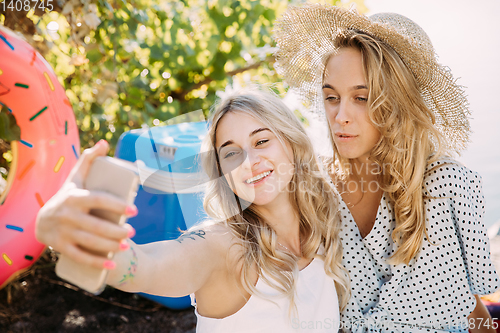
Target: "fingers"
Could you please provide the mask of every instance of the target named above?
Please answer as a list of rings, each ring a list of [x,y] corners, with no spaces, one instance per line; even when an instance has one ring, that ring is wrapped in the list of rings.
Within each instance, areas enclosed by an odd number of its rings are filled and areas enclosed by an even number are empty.
[[[137,208],[133,205],[129,205],[123,200],[108,193],[72,188],[63,193],[58,193],[48,201],[40,211],[38,217],[37,228],[40,241],[52,246],[44,237],[56,233],[58,229],[70,228],[86,230],[111,239],[122,239],[128,237],[129,229],[123,227],[89,214],[92,209],[101,209],[121,215],[133,216],[137,215]]]
[[[99,209],[106,210],[110,212],[131,217],[136,216],[138,212],[136,205],[128,205],[126,201],[111,194],[104,192],[83,190],[79,189],[74,191],[74,195],[68,197],[68,204],[78,208],[78,210],[88,212],[92,209]]]
[[[68,229],[70,230],[62,230],[61,233],[62,237],[58,238],[60,240],[64,240],[58,246],[58,251],[74,261],[78,263],[91,266],[100,269],[104,268],[109,269],[115,268],[116,264],[109,259],[108,254],[128,250],[130,246],[126,239],[112,239],[105,237],[83,230]],[[103,224],[107,224],[122,229],[121,232],[125,234],[129,233],[128,228],[121,227],[104,222]]]
[[[111,240],[118,241],[127,238],[129,234],[129,229],[126,227],[118,225],[94,216],[87,214],[83,213],[80,215],[76,216],[67,222],[72,224],[71,227],[77,231],[81,230],[95,235],[99,237],[105,238]],[[92,248],[89,244],[89,248],[93,249]]]
[[[129,246],[125,239],[111,239],[94,234],[83,230],[79,230],[74,233],[74,244],[76,244],[80,247],[85,251],[106,258],[109,252],[115,253],[121,251],[127,250]]]
[[[119,243],[128,237],[132,237],[136,233],[130,225],[121,226],[89,214],[90,209],[105,209],[120,214],[126,214],[130,216],[137,214],[137,207],[128,205],[122,200],[107,193],[101,192],[92,192],[84,189],[70,188],[64,193],[58,193],[45,204],[39,212],[35,229],[36,238],[41,242],[68,256],[75,261],[79,259],[72,257],[76,247],[82,252],[84,248],[96,252],[115,252],[126,249]],[[107,258],[101,258],[100,263]]]
[[[114,263],[109,260],[108,254],[127,250],[131,247],[125,238],[130,235],[133,228],[124,226],[119,226],[100,219],[87,214],[82,213],[76,216],[74,220],[68,221],[63,225],[58,227],[57,231],[53,232],[54,249],[55,249],[69,258],[79,263],[92,266],[96,268],[101,268],[111,269],[115,267]],[[77,226],[85,226],[85,228],[79,228],[74,225],[75,221],[84,222]]]
[[[125,223],[127,224],[124,224],[124,227],[128,230],[128,234],[127,237],[131,239],[132,238],[135,236],[136,232],[134,228],[129,224]]]
[[[73,260],[81,264],[91,266],[100,269],[104,268],[107,269],[113,269],[116,267],[116,263],[110,260],[106,255],[110,252],[116,253],[120,251],[125,251],[129,249],[130,245],[128,241],[123,239],[120,241],[113,241],[82,231],[77,236],[78,240],[74,243],[67,243],[63,253]],[[135,234],[135,230],[130,225],[126,224],[125,227],[129,230],[129,235]],[[86,250],[88,247],[93,248],[93,251]]]
[[[76,262],[84,265],[88,265],[100,269],[104,268],[109,269],[113,269],[116,265],[106,257],[96,255],[89,252],[83,250],[79,247],[74,245],[69,245],[65,250],[64,254]]]
[[[133,205],[129,205],[123,200],[105,192],[94,192],[78,189],[73,191],[75,193],[68,198],[66,204],[57,212],[60,214],[58,219],[62,229],[65,225],[69,230],[77,231],[82,230],[100,237],[115,241],[124,239],[128,237],[133,229],[130,225],[125,226],[121,226],[114,223],[89,214],[91,209],[103,209],[121,215],[133,216],[137,215],[137,208]],[[93,248],[91,243],[88,248]],[[73,239],[78,239],[74,235]],[[81,245],[85,245],[85,241]]]
[[[99,156],[106,156],[109,150],[109,144],[104,140],[100,140],[96,145],[83,151],[83,152],[78,161],[72,170],[67,180],[74,182],[81,188],[83,185],[83,181],[88,173],[90,167],[95,158]]]

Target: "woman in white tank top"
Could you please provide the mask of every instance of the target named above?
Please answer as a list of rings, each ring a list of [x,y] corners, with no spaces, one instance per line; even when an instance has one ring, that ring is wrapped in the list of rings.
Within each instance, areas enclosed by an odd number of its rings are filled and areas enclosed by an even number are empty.
[[[336,197],[322,175],[309,139],[297,118],[276,96],[257,90],[247,90],[230,95],[220,102],[213,112],[208,133],[204,141],[202,158],[204,169],[210,178],[204,198],[204,207],[212,220],[186,232],[176,240],[137,245],[126,237],[129,229],[108,223],[87,214],[91,208],[103,208],[119,213],[135,214],[137,210],[112,197],[82,189],[82,179],[95,156],[106,155],[109,146],[103,142],[84,153],[66,184],[40,211],[37,222],[37,238],[81,264],[109,268],[107,283],[121,290],[173,297],[192,294],[196,302],[197,332],[337,332],[339,323],[339,307],[345,306],[349,297],[349,280],[341,263],[342,251],[339,235],[340,225]],[[103,252],[118,252],[112,261],[83,250],[80,246]]]

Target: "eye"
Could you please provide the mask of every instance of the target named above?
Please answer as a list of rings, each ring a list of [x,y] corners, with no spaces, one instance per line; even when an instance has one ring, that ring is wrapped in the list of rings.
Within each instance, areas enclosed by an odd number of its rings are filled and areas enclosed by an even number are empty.
[[[363,102],[367,102],[367,98],[363,97],[356,97],[355,99],[358,101]]]
[[[261,139],[260,141],[259,139],[256,143],[256,147],[257,146],[261,145],[269,141],[268,139]]]
[[[231,151],[227,152],[224,156],[224,159],[226,159],[234,156],[239,152],[235,151]]]
[[[324,99],[327,101],[334,102],[339,100],[340,99],[336,96],[330,96],[332,95],[328,96]]]
[[[337,96],[328,96],[325,98],[325,102],[331,104],[336,104],[340,103],[340,98]]]

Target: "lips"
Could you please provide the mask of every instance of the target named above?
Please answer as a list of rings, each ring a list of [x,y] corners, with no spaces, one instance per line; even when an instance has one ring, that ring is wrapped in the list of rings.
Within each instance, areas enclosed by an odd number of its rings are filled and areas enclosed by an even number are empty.
[[[268,170],[266,171],[261,173],[244,181],[247,184],[254,184],[260,181],[268,176],[272,173],[272,170]]]
[[[350,134],[348,133],[341,132],[337,132],[336,131],[335,136],[342,138],[346,138],[357,137],[357,135]]]
[[[336,132],[335,135],[336,139],[342,141],[348,141],[353,139],[359,136],[357,135],[356,135],[348,133],[340,132]]]

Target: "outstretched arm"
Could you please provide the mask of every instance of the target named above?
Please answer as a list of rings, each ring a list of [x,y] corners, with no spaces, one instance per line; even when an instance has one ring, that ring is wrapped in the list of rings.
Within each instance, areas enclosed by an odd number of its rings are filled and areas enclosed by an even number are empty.
[[[229,234],[218,227],[196,230],[185,233],[175,240],[157,242],[143,245],[138,245],[128,240],[131,248],[115,255],[116,268],[109,272],[107,283],[121,290],[132,292],[144,292],[157,295],[175,297],[184,296],[199,290],[205,286],[214,272],[226,269],[226,262],[227,246],[223,244],[230,240]]]
[[[131,227],[116,225],[89,214],[90,210],[96,208],[105,209],[121,214],[134,215],[137,211],[136,206],[129,207],[123,200],[106,193],[89,191],[83,188],[83,182],[94,159],[107,154],[108,146],[104,141],[84,152],[62,188],[46,203],[37,216],[36,236],[39,241],[52,247],[69,258],[83,265],[111,269],[107,283],[126,291],[140,291],[167,296],[181,296],[194,292],[205,285],[212,273],[225,265],[226,251],[221,250],[230,239],[225,232],[198,230],[183,235],[178,240],[159,242],[143,245],[138,245],[126,238],[132,236]],[[113,262],[96,253],[112,252],[116,253]]]

